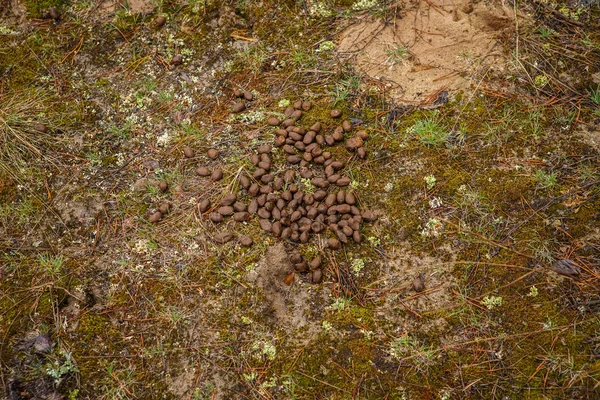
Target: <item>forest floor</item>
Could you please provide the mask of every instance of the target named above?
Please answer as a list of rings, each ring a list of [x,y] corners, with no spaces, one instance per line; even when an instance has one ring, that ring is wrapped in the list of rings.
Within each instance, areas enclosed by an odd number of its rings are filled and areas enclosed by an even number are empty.
[[[600,392],[600,8],[595,2],[507,1],[480,2],[351,0],[298,1],[202,0],[0,0],[0,397],[13,399],[598,399]]]

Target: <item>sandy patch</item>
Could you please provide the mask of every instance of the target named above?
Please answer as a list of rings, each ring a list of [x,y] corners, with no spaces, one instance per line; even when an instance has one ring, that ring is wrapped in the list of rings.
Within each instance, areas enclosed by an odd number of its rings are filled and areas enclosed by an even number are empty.
[[[406,103],[420,103],[437,92],[445,90],[454,91],[476,86],[483,75],[489,75],[489,71],[502,71],[506,61],[498,40],[503,31],[514,28],[514,14],[511,9],[494,4],[453,2],[445,0],[397,2],[395,16],[390,10],[388,21],[367,15],[340,34],[338,50],[340,56],[350,61],[363,73],[389,84],[391,97]]]

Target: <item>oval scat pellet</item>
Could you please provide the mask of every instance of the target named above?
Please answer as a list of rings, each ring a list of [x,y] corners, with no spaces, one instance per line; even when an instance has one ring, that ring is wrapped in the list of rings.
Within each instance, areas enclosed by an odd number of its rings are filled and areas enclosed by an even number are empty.
[[[292,126],[294,126],[295,122],[295,120],[291,118],[288,118],[281,122],[281,126],[285,128]]]
[[[293,284],[295,275],[294,271],[288,273],[283,280],[283,283],[288,286]]]
[[[323,231],[325,227],[322,223],[316,221],[311,224],[311,228],[313,232],[318,233],[322,232]]]
[[[318,215],[318,211],[317,208],[311,207],[310,207],[307,212],[307,217],[312,220]]]
[[[351,227],[347,226],[343,226],[342,228],[342,232],[348,237],[349,237],[353,235],[353,229]]]
[[[309,270],[308,265],[306,262],[302,261],[295,264],[294,265],[295,270],[299,272],[306,272]]]
[[[298,243],[300,235],[299,234],[297,231],[293,231],[292,229],[292,235],[291,233],[290,240]]]
[[[281,233],[281,237],[282,239],[286,239],[290,238],[292,232],[291,228],[287,227],[283,229]]]
[[[277,208],[273,208],[272,212],[271,210],[272,216],[272,218],[275,220],[280,220],[281,218],[281,211]]]
[[[367,153],[364,147],[358,147],[356,151],[357,154],[360,159],[365,159],[367,155]]]
[[[219,157],[220,153],[217,149],[212,148],[207,151],[207,153],[208,157],[213,160],[214,160]]]
[[[352,207],[348,204],[341,204],[337,206],[337,212],[342,214],[346,214],[350,212],[351,208]]]
[[[294,108],[290,106],[291,107],[287,107],[284,112],[284,116],[289,117],[293,114],[294,110]]]
[[[335,233],[339,240],[339,241],[343,243],[347,243],[348,239],[346,235],[340,230],[335,230]]]
[[[195,154],[194,150],[190,147],[189,146],[185,146],[183,150],[184,156],[187,158],[193,158]]]
[[[162,192],[166,192],[168,190],[169,186],[169,184],[165,181],[161,181],[159,184],[159,188]]]
[[[239,177],[239,181],[241,185],[244,189],[248,189],[250,187],[251,183],[251,182],[249,177],[245,175],[242,175]]]
[[[210,209],[211,203],[209,199],[204,199],[199,203],[198,208],[201,213],[204,213]]]
[[[323,135],[319,134],[318,133],[315,137],[315,141],[319,146],[323,146],[325,144],[325,140]]]
[[[196,174],[199,176],[204,177],[206,177],[211,175],[211,171],[207,168],[203,166],[199,166],[196,170]]]
[[[303,112],[299,110],[295,110],[291,117],[296,120],[300,119],[302,117],[303,113]]]
[[[284,185],[284,181],[282,177],[277,177],[274,182],[273,186],[274,190],[279,191]]]
[[[263,194],[259,196],[258,195],[257,202],[260,207],[263,207],[265,204],[267,200],[267,196],[265,194]]]
[[[327,197],[327,192],[323,190],[318,190],[314,192],[313,196],[316,201],[320,201]]]
[[[301,109],[302,105],[302,100],[296,100],[293,104],[293,108],[296,110]]]
[[[255,214],[258,210],[259,207],[256,199],[252,199],[249,204],[248,207],[247,211],[251,214]]]
[[[246,109],[245,103],[243,102],[238,102],[233,105],[232,110],[233,113],[240,113]]]
[[[261,208],[258,209],[257,213],[259,217],[263,219],[267,219],[271,218],[271,213],[267,210],[266,209],[261,207]]]
[[[161,220],[162,216],[162,213],[159,211],[157,211],[150,215],[151,216],[147,219],[152,223],[155,223]]]
[[[332,156],[330,152],[326,151],[325,150],[322,154],[322,156],[325,160],[329,160],[331,157]]]
[[[298,220],[302,217],[302,214],[298,209],[291,214],[290,219],[291,222],[294,222]]]
[[[306,147],[306,146],[303,142],[299,140],[300,141],[295,142],[294,147],[298,149],[300,151],[304,151]]]
[[[259,155],[257,154],[252,154],[250,159],[253,165],[256,166],[260,163],[261,160]]]
[[[329,187],[329,182],[322,178],[318,177],[311,179],[311,183],[315,186],[322,189],[325,189]]]
[[[344,200],[347,204],[352,205],[356,204],[356,198],[353,193],[346,193],[345,198]]]
[[[285,145],[286,138],[282,136],[277,136],[274,142],[274,146],[277,147],[281,147]]]
[[[233,238],[233,234],[229,232],[218,232],[214,237],[214,241],[219,244],[224,244],[232,240]]]
[[[271,152],[272,151],[272,147],[270,145],[266,144],[265,144],[258,147],[257,152],[260,154],[266,154]]]
[[[330,135],[326,135],[324,138],[325,142],[328,146],[333,146],[335,143],[336,142],[334,138]]]
[[[314,284],[318,284],[322,282],[323,274],[322,276],[322,271],[321,269],[317,269],[312,272],[312,276],[311,277],[312,281]]]
[[[239,222],[244,222],[249,220],[250,215],[248,212],[244,211],[240,212],[237,212],[233,214],[233,217],[234,221]]]
[[[345,146],[348,151],[353,152],[355,151],[363,145],[363,140],[359,137],[354,137],[349,139],[348,139]]]
[[[310,127],[310,131],[311,130],[318,133],[319,132],[321,131],[322,127],[322,126],[320,122],[316,122]]]
[[[287,162],[291,164],[296,164],[300,163],[301,159],[299,156],[293,155],[291,155],[287,157]]]
[[[265,186],[260,186],[260,190],[259,190],[261,194],[268,194],[272,192],[273,190],[271,186],[269,185],[263,185]]]
[[[217,211],[220,215],[225,216],[229,216],[233,214],[234,212],[234,211],[233,207],[229,206],[222,206],[217,209]]]
[[[220,205],[225,206],[229,206],[233,204],[237,199],[237,196],[234,192],[223,197],[220,202]]]
[[[356,136],[357,136],[364,140],[367,140],[369,136],[367,132],[363,130],[356,132]]]
[[[253,94],[249,91],[245,91],[243,94],[244,99],[248,101],[252,101],[254,98]]]
[[[214,223],[219,223],[223,221],[223,216],[217,212],[213,212],[209,215],[209,219]]]
[[[344,163],[340,161],[332,161],[329,165],[335,170],[339,170],[343,168],[344,167]]]
[[[295,155],[297,152],[297,150],[292,146],[287,144],[283,146],[283,151],[288,154],[291,155]]]
[[[223,177],[223,172],[221,168],[216,168],[212,173],[210,177],[211,180],[215,182],[218,181],[220,181]]]
[[[336,194],[332,193],[331,193],[326,197],[325,201],[325,205],[328,207],[330,207],[336,204],[337,198]]]
[[[288,187],[288,190],[285,191],[281,193],[281,197],[283,200],[288,202],[292,200],[293,196],[291,192]]]
[[[316,135],[317,134],[313,131],[309,131],[305,136],[304,134],[303,143],[307,145],[312,144],[314,140]]]
[[[341,177],[341,175],[339,174],[333,174],[328,177],[327,180],[330,183],[336,183]]]
[[[38,122],[33,124],[32,126],[34,130],[39,132],[41,133],[45,133],[49,130],[48,129],[47,125],[43,123]]]
[[[247,207],[245,203],[238,201],[236,201],[233,205],[234,210],[237,212],[247,211]]]
[[[263,168],[258,168],[253,174],[253,178],[255,179],[259,179],[264,175],[266,174],[266,170],[262,169]]]
[[[362,236],[358,230],[354,230],[353,234],[352,235],[354,241],[358,244],[362,243],[363,239]]]
[[[253,239],[247,236],[241,236],[239,239],[240,244],[245,247],[249,247],[253,245]]]
[[[322,156],[318,156],[313,159],[313,162],[316,164],[320,164],[320,165],[324,163],[325,161],[325,160]]]
[[[337,127],[331,135],[336,142],[339,142],[343,140],[344,136],[344,132],[342,127]]]
[[[233,91],[234,96],[239,98],[243,97],[244,93],[243,91],[238,88],[234,88]]]
[[[339,240],[334,238],[328,238],[327,241],[328,247],[333,250],[337,250],[341,248],[341,244]]]
[[[266,219],[260,219],[259,222],[259,224],[262,230],[269,232],[272,230],[272,225],[270,221]]]
[[[280,125],[281,122],[278,118],[274,117],[269,117],[267,120],[267,124],[271,126],[276,126]]]
[[[281,222],[277,221],[272,224],[272,231],[274,235],[278,237],[281,235],[283,228]]]
[[[346,193],[344,190],[340,190],[336,195],[336,200],[338,204],[341,204],[345,202],[345,197]]]
[[[304,161],[308,162],[312,161],[313,158],[311,153],[307,152],[306,152],[304,153],[303,153],[302,157]]]
[[[162,203],[159,207],[159,211],[164,215],[168,213],[170,209],[170,204],[168,203]]]
[[[351,182],[351,179],[348,177],[341,177],[336,181],[336,185],[340,187],[344,187],[348,186]]]
[[[252,183],[248,190],[249,195],[256,197],[258,194],[260,189],[258,184],[256,183]]]
[[[345,132],[350,132],[352,128],[352,125],[350,121],[348,120],[344,120],[342,123],[342,127]]]
[[[360,211],[357,207],[353,205],[352,207],[351,205],[351,214],[354,216],[360,216],[361,212]]]
[[[363,220],[367,222],[372,222],[376,220],[377,218],[377,216],[371,211],[366,210],[361,213],[361,215]]]
[[[305,111],[309,111],[310,110],[312,106],[312,102],[308,101],[303,101],[302,104],[301,108]]]
[[[333,109],[332,111],[331,109],[330,116],[333,118],[338,118],[342,115],[342,111],[338,109]]]
[[[166,17],[162,15],[159,15],[154,21],[156,26],[158,27],[162,27],[166,22]]]
[[[312,270],[319,269],[322,265],[322,259],[320,256],[316,256],[310,263],[310,269]]]

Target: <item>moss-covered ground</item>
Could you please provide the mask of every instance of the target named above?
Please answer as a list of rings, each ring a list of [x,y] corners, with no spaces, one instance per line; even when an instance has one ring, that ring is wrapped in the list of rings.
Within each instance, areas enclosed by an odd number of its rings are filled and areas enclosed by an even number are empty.
[[[152,12],[134,13],[128,4],[108,11],[89,1],[24,0],[25,20],[0,19],[0,393],[11,399],[547,399],[600,397],[600,165],[598,137],[600,116],[600,31],[598,6],[528,2],[521,5],[532,17],[519,30],[520,50],[514,53],[514,36],[505,38],[506,52],[518,66],[507,71],[501,92],[489,86],[452,94],[448,102],[438,107],[404,108],[386,97],[377,82],[337,58],[334,36],[343,25],[369,14],[384,19],[390,2],[316,1],[156,1]],[[265,126],[265,117],[299,98],[312,100],[314,107],[302,118],[307,127],[318,120],[329,131],[338,124],[328,114],[335,105],[369,132],[366,161],[350,156],[342,146],[330,150],[345,161],[362,208],[374,210],[380,218],[362,228],[365,241],[331,254],[315,240],[298,248],[306,256],[330,255],[323,284],[295,281],[307,307],[304,324],[281,324],[266,293],[247,279],[278,239],[263,233],[255,221],[228,227],[255,240],[251,249],[232,242],[220,246],[209,240],[217,229],[195,211],[201,198],[219,199],[241,169],[250,167],[247,154],[259,144],[273,140],[273,130]],[[195,175],[197,163],[209,162],[203,154],[212,146],[222,151],[225,180],[209,184]],[[233,88],[253,91],[251,110],[232,118]],[[171,204],[171,212],[158,224],[148,223],[149,212],[165,201]],[[416,293],[411,283],[423,272],[426,290]],[[556,271],[564,264],[578,271],[570,277]],[[197,151],[193,160],[182,157],[185,145]],[[43,19],[54,6],[61,18]],[[273,150],[274,162],[285,157],[280,149]],[[167,193],[157,187],[162,179],[170,184]],[[51,345],[43,347],[39,335],[48,335]],[[155,24],[158,15],[167,17],[163,26]],[[535,81],[541,70],[548,80]],[[170,63],[179,54],[182,64]]]

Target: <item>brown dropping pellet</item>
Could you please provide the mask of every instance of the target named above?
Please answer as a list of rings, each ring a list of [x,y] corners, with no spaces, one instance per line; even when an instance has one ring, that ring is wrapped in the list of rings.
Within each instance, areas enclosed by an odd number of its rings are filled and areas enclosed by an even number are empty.
[[[214,241],[219,244],[224,244],[232,240],[233,238],[233,234],[229,232],[218,232],[214,237]]]
[[[301,151],[304,151],[306,147],[306,146],[303,142],[299,140],[300,141],[295,142],[294,147]]]
[[[266,204],[267,198],[267,197],[264,193],[257,198],[257,202],[260,207],[262,207]]]
[[[248,176],[244,175],[241,175],[239,178],[240,185],[245,189],[247,189],[250,187],[251,183],[251,182]]]
[[[325,205],[328,207],[330,207],[336,204],[337,198],[336,194],[332,193],[331,193],[326,197],[325,201]]]
[[[314,219],[318,215],[318,211],[317,208],[313,207],[310,207],[307,211],[307,217],[310,219]]]
[[[162,27],[166,22],[166,17],[162,15],[159,15],[154,21],[156,26],[158,27]]]
[[[342,123],[342,127],[345,132],[350,132],[352,128],[352,125],[350,121],[348,120],[344,120]]]
[[[322,200],[327,196],[327,192],[323,190],[316,190],[313,195],[315,200],[317,201],[321,201]]]
[[[254,197],[258,195],[260,189],[257,183],[252,183],[248,190],[248,193],[252,196]]]
[[[250,215],[249,213],[245,211],[240,211],[242,212],[237,212],[233,214],[233,217],[234,221],[239,222],[244,222],[249,220]]]
[[[312,281],[314,284],[318,284],[322,282],[322,276],[323,278],[322,271],[323,270],[317,269],[319,270],[314,270],[312,273],[312,278],[311,276]]]
[[[284,183],[284,181],[282,177],[277,177],[273,185],[274,190],[278,191],[283,187]]]
[[[229,206],[222,206],[217,209],[217,211],[220,215],[225,216],[229,216],[233,214],[234,212],[234,211],[233,207]]]
[[[344,226],[343,228],[342,226],[342,232],[348,237],[352,236],[353,234],[353,230],[352,228],[348,226]]]
[[[263,219],[267,219],[271,218],[271,213],[267,210],[266,209],[261,207],[261,208],[258,209],[257,213],[259,217]]]
[[[319,222],[316,221],[311,224],[311,228],[313,232],[318,233],[322,232],[324,230],[325,226],[320,222]]]
[[[315,136],[315,141],[319,146],[323,146],[325,144],[325,140],[323,135],[318,134],[318,135]]]
[[[327,241],[328,247],[333,250],[337,250],[341,248],[341,244],[339,240],[334,238],[328,238]]]
[[[302,217],[302,214],[298,209],[291,214],[290,219],[291,222],[294,222],[298,220]]]
[[[46,133],[48,130],[48,128],[46,124],[37,122],[39,123],[33,123],[33,129],[41,133]]]
[[[291,164],[296,164],[300,163],[301,159],[299,156],[293,155],[291,155],[287,157],[287,162]]]
[[[367,153],[364,147],[358,147],[356,151],[357,154],[360,159],[365,159],[367,155]]]
[[[281,213],[280,209],[276,208],[272,208],[274,209],[270,212],[272,213],[272,218],[275,220],[280,220],[281,218]]]
[[[183,58],[181,54],[175,54],[172,58],[170,62],[171,65],[176,66],[182,64]]]
[[[317,133],[321,131],[322,127],[320,122],[315,122],[310,128],[310,130],[317,132]]]
[[[252,101],[254,98],[253,94],[249,91],[245,91],[243,94],[244,99],[248,101]]]
[[[234,96],[239,98],[243,97],[244,93],[243,91],[238,88],[234,88],[233,91]]]
[[[307,168],[303,168],[300,172],[301,177],[305,179],[311,179],[313,176],[313,172],[311,169]]]
[[[270,221],[266,219],[260,219],[259,222],[259,224],[262,230],[269,232],[272,230],[272,225]]]
[[[336,230],[335,233],[338,238],[340,242],[345,243],[347,243],[348,239],[346,235],[340,230]]]
[[[309,101],[303,101],[302,104],[301,108],[305,111],[309,111],[311,109],[312,105],[313,104]]]
[[[315,186],[322,189],[325,189],[329,187],[329,182],[326,180],[322,178],[318,177],[311,179],[311,183]]]
[[[250,158],[251,161],[254,166],[257,166],[260,162],[261,160],[259,155],[257,154],[252,154]]]
[[[247,207],[245,203],[238,201],[236,201],[233,205],[233,207],[236,212],[240,212],[248,210],[247,209]]]
[[[159,207],[159,211],[164,215],[168,213],[170,209],[170,204],[168,203],[162,203]]]
[[[332,161],[330,164],[331,167],[335,170],[339,170],[343,168],[345,164],[339,161]]]
[[[336,142],[339,142],[343,140],[344,136],[344,132],[342,127],[337,127],[331,135]]]
[[[284,146],[286,139],[284,136],[277,136],[274,142],[275,147],[280,147]]]
[[[343,190],[339,190],[341,191],[337,192],[336,199],[337,203],[340,204],[344,203],[345,202],[345,198],[346,192]]]
[[[284,112],[284,114],[286,117],[290,117],[293,113],[294,112],[294,108],[292,107],[287,107]]]
[[[295,110],[291,117],[296,120],[300,119],[302,117],[303,113],[303,112],[299,110]]]
[[[267,124],[271,126],[276,126],[280,125],[281,121],[277,118],[275,117],[271,117],[267,119]]]
[[[216,168],[212,173],[210,177],[211,180],[215,182],[218,181],[220,181],[223,177],[223,173],[221,168]]]
[[[364,140],[367,140],[369,136],[367,132],[363,130],[356,132],[356,136],[357,136]]]
[[[324,163],[325,162],[325,158],[324,160],[323,156],[318,156],[313,159],[313,162],[320,165]]]
[[[377,218],[377,216],[371,211],[366,210],[361,213],[361,215],[363,220],[367,222],[372,222],[376,220]]]
[[[253,245],[253,239],[247,236],[241,236],[239,239],[239,241],[242,246],[249,247]]]
[[[150,215],[149,219],[149,222],[154,223],[159,222],[162,217],[162,213],[159,211],[157,211]]]
[[[331,135],[327,135],[324,137],[325,143],[329,146],[333,146],[335,144],[335,140]]]
[[[209,215],[209,219],[214,223],[219,223],[223,221],[223,216],[217,212],[213,212]]]
[[[290,238],[292,232],[291,228],[287,227],[282,230],[281,237],[282,239],[286,239]]]
[[[325,150],[322,154],[322,155],[325,160],[329,160],[331,157],[332,156],[330,152],[326,151]]]
[[[352,235],[354,241],[358,244],[362,243],[363,239],[361,234],[360,234],[358,230],[354,230],[353,234]]]
[[[259,179],[264,175],[266,174],[266,170],[262,169],[263,168],[258,168],[253,174],[253,178],[255,179]]]
[[[346,149],[351,152],[355,151],[363,145],[363,138],[362,140],[359,136],[348,139],[346,142]]]
[[[352,180],[348,177],[342,177],[337,180],[336,185],[340,187],[345,187],[349,185],[351,181]]]
[[[249,204],[248,207],[247,211],[251,214],[253,214],[257,212],[259,207],[256,199],[252,199]]]
[[[352,205],[351,208],[351,214],[354,216],[360,216],[360,211],[356,206]]]
[[[351,206],[348,204],[341,204],[337,206],[337,212],[342,214],[346,214],[350,212]]]
[[[199,166],[196,170],[196,174],[202,177],[205,177],[211,175],[211,171],[207,168],[202,166]]]
[[[207,151],[207,153],[208,157],[213,160],[214,160],[219,157],[220,153],[217,149],[212,148]]]
[[[167,182],[165,181],[161,181],[159,184],[159,188],[162,192],[166,192],[168,190],[169,186]]]
[[[331,109],[330,116],[333,118],[338,118],[342,115],[342,111],[338,109],[333,109],[332,111]]]
[[[270,145],[266,144],[259,146],[257,150],[259,154],[265,154],[270,153],[272,149]]]
[[[260,186],[259,192],[262,194],[268,194],[272,192],[273,190],[271,186],[269,185],[262,185],[264,186]]]
[[[345,198],[345,200],[344,200],[347,204],[352,205],[356,204],[356,198],[353,193],[346,193]]]
[[[341,177],[341,175],[337,174],[333,174],[328,177],[327,180],[330,183],[336,183]]]
[[[307,152],[304,152],[302,156],[303,160],[308,162],[312,161],[313,158],[311,153]]]
[[[310,263],[310,269],[313,270],[321,268],[322,264],[322,259],[320,256],[316,256]]]
[[[275,236],[279,237],[281,234],[283,229],[282,225],[280,221],[277,221],[272,224],[272,231]]]
[[[195,154],[195,153],[192,148],[188,147],[190,146],[185,146],[183,150],[184,156],[187,158],[193,158]]]
[[[290,238],[291,241],[298,242],[299,240],[300,234],[296,231],[292,230],[292,232]]]
[[[238,102],[233,105],[232,110],[233,113],[239,113],[245,110],[246,108],[245,103],[243,102]]]
[[[304,196],[303,200],[305,204],[310,205],[314,204],[315,201],[314,196],[313,194],[308,193]]]
[[[283,146],[283,151],[288,154],[291,155],[295,155],[297,153],[296,149],[292,146],[288,145],[284,145],[286,146]]]
[[[267,184],[273,181],[274,180],[274,176],[271,174],[266,174],[261,177],[261,182],[265,184]]]
[[[302,100],[298,100],[293,103],[293,108],[296,110],[298,110],[302,108]]]
[[[292,193],[296,193],[298,191],[298,187],[297,185],[292,183],[292,184],[289,185],[288,190]]]
[[[323,151],[322,151],[321,147],[317,146],[311,150],[311,153],[315,158],[320,156],[321,155]]]
[[[336,214],[337,214],[337,206],[332,206],[328,208],[327,213],[328,215],[332,216]]]
[[[288,201],[288,202],[292,200],[292,193],[288,190],[285,191],[281,193],[281,197],[284,201]]]
[[[324,171],[326,176],[328,177],[334,174],[335,172],[335,171],[331,165],[327,165]]]
[[[288,133],[286,130],[282,129],[277,129],[275,132],[275,133],[277,136],[281,136],[287,139]]]
[[[311,144],[314,140],[316,136],[316,133],[313,131],[308,131],[304,136],[303,141],[306,145]]]
[[[220,205],[225,206],[229,206],[233,204],[237,199],[237,196],[234,192],[223,197],[220,202]]]
[[[294,267],[298,272],[304,272],[308,271],[308,265],[306,262],[302,261],[295,264]]]
[[[210,200],[208,199],[204,199],[198,204],[198,208],[201,213],[205,213],[210,208],[211,204]]]
[[[285,128],[292,126],[294,126],[295,122],[295,120],[291,118],[288,118],[281,122],[281,126]]]

